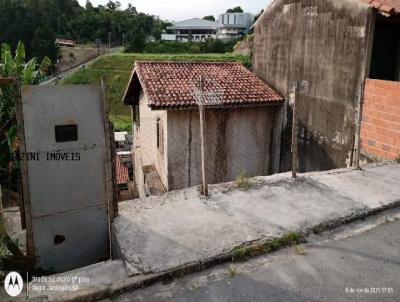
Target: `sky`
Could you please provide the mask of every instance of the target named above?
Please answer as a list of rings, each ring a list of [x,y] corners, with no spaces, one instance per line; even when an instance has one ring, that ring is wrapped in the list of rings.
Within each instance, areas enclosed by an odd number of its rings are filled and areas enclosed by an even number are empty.
[[[265,8],[269,0],[118,0],[122,3],[122,8],[126,8],[129,2],[139,10],[137,11],[158,16],[162,19],[173,21],[178,21],[191,18],[201,18],[207,15],[213,15],[217,18],[218,14],[223,13],[229,8],[237,6],[241,6],[245,12],[250,12],[256,15],[260,10]],[[98,4],[105,5],[109,0],[91,0],[91,3],[95,6],[100,5]],[[84,6],[87,0],[78,0],[81,5]]]

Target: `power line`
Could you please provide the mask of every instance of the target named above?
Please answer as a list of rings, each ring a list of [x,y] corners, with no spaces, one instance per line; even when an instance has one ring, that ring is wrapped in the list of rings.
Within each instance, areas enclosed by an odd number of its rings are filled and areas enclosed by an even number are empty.
[[[64,20],[71,30],[72,32],[79,41],[79,34],[78,36],[76,32],[75,32],[73,28],[68,21],[63,15],[61,11],[58,7],[54,0],[51,0],[51,1],[56,9],[57,9],[58,12]]]

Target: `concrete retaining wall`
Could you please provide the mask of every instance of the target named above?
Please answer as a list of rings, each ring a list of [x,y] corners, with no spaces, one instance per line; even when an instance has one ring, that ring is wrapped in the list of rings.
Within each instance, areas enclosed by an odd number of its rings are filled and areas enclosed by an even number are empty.
[[[304,84],[298,95],[297,101],[299,114],[299,167],[302,172],[333,169],[346,166],[353,150],[355,127],[355,118],[361,85],[366,67],[365,60],[368,51],[370,8],[360,0],[277,0],[262,16],[255,29],[253,62],[254,72],[282,95],[288,97],[289,91],[296,81]],[[291,110],[287,109],[287,122],[282,132],[281,171],[288,171],[290,167]]]

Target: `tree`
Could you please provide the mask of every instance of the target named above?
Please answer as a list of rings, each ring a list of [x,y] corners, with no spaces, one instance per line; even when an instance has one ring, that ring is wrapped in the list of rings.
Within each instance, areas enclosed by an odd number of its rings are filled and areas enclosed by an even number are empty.
[[[213,21],[215,22],[216,19],[215,18],[213,15],[210,15],[203,17],[204,20]]]
[[[91,10],[95,9],[94,8],[90,0],[87,0],[86,3],[85,8],[87,11]]]
[[[262,9],[254,18],[254,22],[256,22],[263,13],[264,11],[264,9]]]
[[[111,31],[112,44],[122,44],[122,38],[130,29],[131,24],[135,22],[139,23],[145,35],[152,35],[159,39],[161,31],[165,29],[165,23],[154,16],[138,12],[130,3],[126,9],[121,8],[121,0],[104,1],[104,5],[92,6],[92,0],[86,0],[85,7],[80,6],[78,0],[0,0],[0,41],[8,43],[14,51],[20,39],[26,47],[26,55],[27,59],[37,56],[42,57],[47,54],[54,61],[56,56],[52,47],[54,41],[50,31],[57,33],[57,37],[78,40],[83,43],[92,42],[97,38],[108,42],[108,36]],[[46,44],[50,48],[45,53]]]
[[[36,29],[33,39],[31,43],[32,51],[32,55],[37,58],[42,59],[46,56],[50,58],[51,61],[55,62],[57,58],[57,54],[58,50],[55,44],[55,36],[53,30],[48,26],[43,26],[45,27],[40,27]]]
[[[128,5],[127,12],[132,15],[136,15],[137,13],[136,7],[132,6],[132,5],[130,2]]]
[[[140,26],[139,22],[136,21],[131,23],[133,24],[130,26],[130,30],[128,31],[126,39],[127,43],[127,48],[125,49],[129,52],[138,52],[142,51],[145,45],[145,34],[142,26]]]
[[[243,13],[243,8],[242,10],[241,6],[237,6],[233,8],[227,10],[226,13]]]
[[[110,10],[116,10],[117,6],[116,7],[116,3],[114,3],[114,2],[110,0],[106,5],[106,7]]]
[[[164,22],[158,18],[156,18],[153,24],[152,28],[151,35],[153,35],[156,40],[160,40],[161,38],[162,31],[166,28],[166,26],[165,22]]]

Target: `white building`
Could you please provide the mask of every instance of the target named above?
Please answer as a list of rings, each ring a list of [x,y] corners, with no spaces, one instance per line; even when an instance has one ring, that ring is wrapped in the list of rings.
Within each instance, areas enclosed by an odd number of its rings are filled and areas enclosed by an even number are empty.
[[[220,14],[218,18],[218,29],[217,38],[219,39],[226,40],[235,39],[247,34],[254,21],[254,16],[250,13],[227,13],[223,14]]]
[[[162,34],[161,39],[168,41],[177,41],[186,42],[190,41],[195,42],[204,42],[208,38],[216,38],[218,27],[216,22],[211,21],[198,18],[194,18],[186,20],[177,22],[171,26],[167,26],[166,32]]]
[[[247,34],[254,20],[254,16],[249,13],[226,13],[220,15],[217,22],[196,18],[186,20],[177,22],[171,26],[167,26],[166,31],[161,35],[161,40],[168,41],[177,41],[186,42],[190,41],[195,42],[203,42],[208,38],[227,40],[235,39]]]
[[[131,144],[131,136],[125,131],[121,132],[114,132],[114,134],[115,148],[117,152],[120,151],[126,151],[130,150]]]

